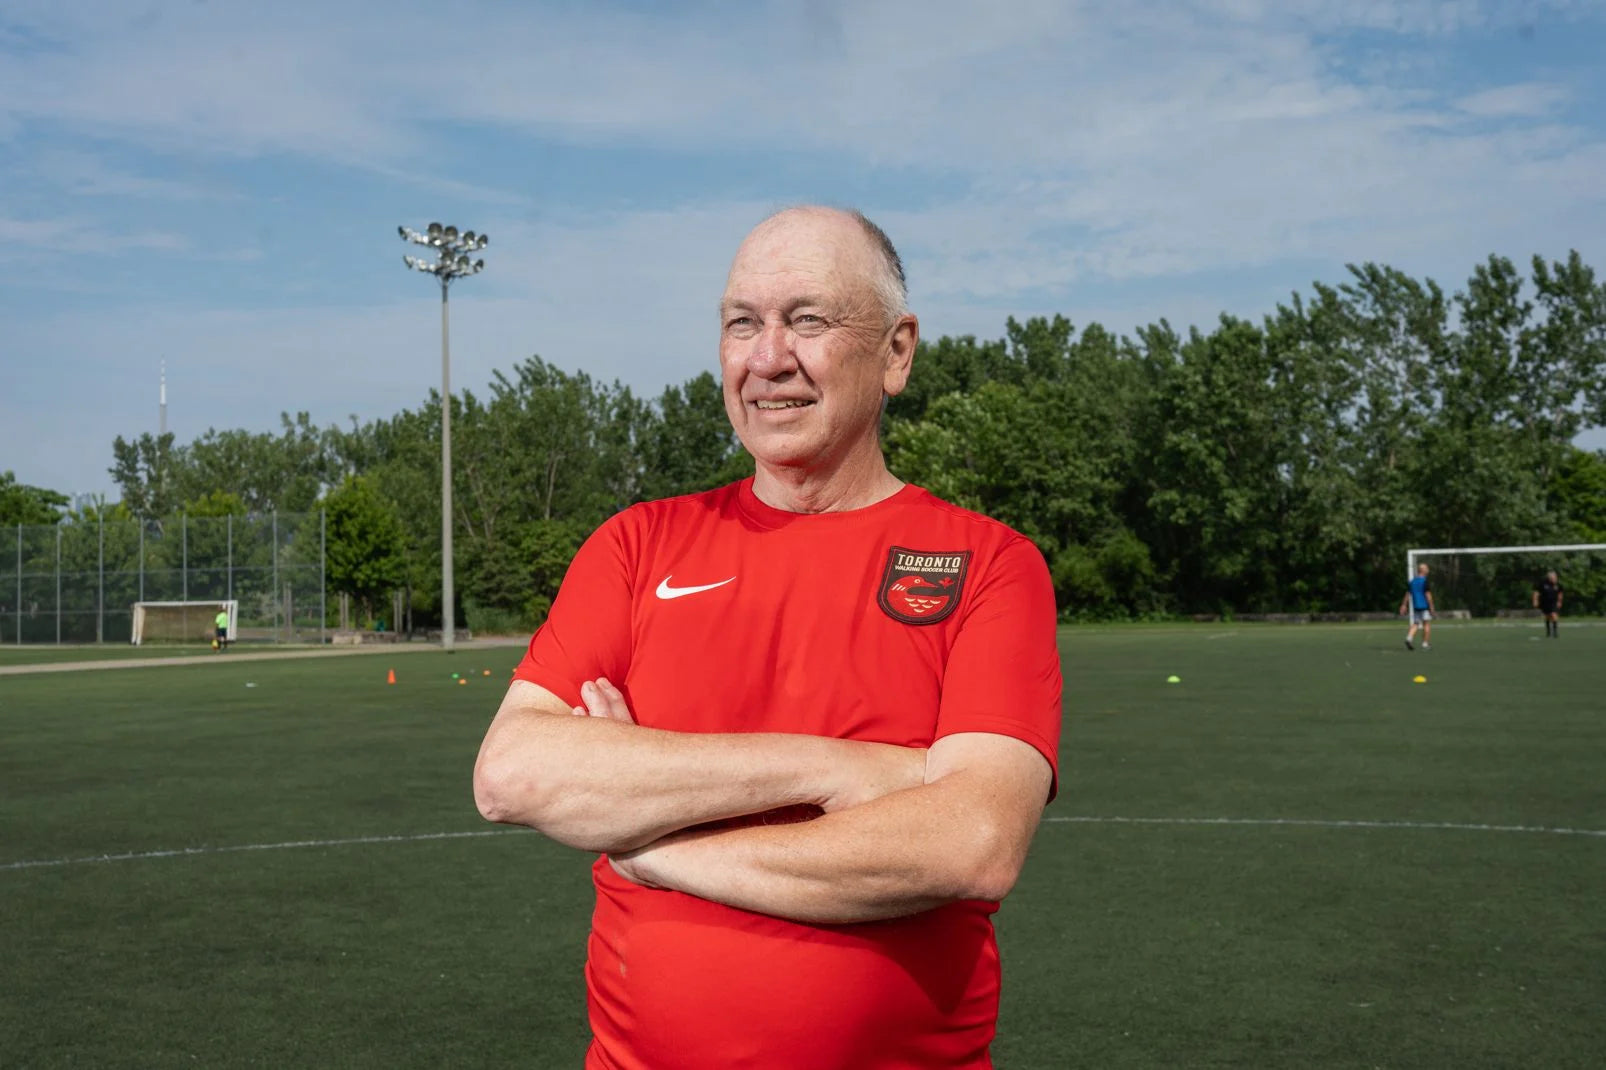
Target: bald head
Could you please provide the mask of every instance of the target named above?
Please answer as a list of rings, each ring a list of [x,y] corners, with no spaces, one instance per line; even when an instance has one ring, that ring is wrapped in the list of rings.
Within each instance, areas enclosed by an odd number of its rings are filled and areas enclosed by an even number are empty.
[[[876,304],[888,325],[908,314],[906,277],[900,256],[886,233],[860,211],[816,205],[801,205],[780,210],[757,224],[744,241],[732,265],[732,274],[761,254],[773,254],[775,246],[809,241],[826,243],[837,258],[836,268],[865,289],[865,296]]]
[[[905,388],[919,337],[918,319],[907,312],[895,253],[883,234],[858,213],[807,205],[777,213],[755,227],[735,254],[721,302],[720,360],[725,404],[734,429],[753,458],[768,490],[800,507],[818,508],[821,494],[855,500],[864,487],[888,477],[878,435],[883,400]]]

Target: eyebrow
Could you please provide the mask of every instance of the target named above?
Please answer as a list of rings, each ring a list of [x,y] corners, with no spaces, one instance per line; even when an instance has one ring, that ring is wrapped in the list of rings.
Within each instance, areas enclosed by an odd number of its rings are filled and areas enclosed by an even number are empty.
[[[741,298],[734,298],[722,297],[719,306],[719,311],[723,315],[735,310],[752,311],[757,307],[754,302]],[[806,294],[789,302],[787,307],[791,310],[803,307],[811,306],[823,308],[828,306],[829,302],[823,297],[815,294]]]

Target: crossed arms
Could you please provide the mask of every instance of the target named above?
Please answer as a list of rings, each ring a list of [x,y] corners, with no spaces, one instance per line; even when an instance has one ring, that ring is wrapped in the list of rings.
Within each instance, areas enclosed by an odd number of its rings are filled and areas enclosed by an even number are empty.
[[[1029,743],[992,733],[961,733],[941,738],[927,751],[875,743],[786,734],[690,734],[636,726],[619,692],[605,680],[582,687],[585,708],[571,708],[545,688],[515,680],[487,733],[473,774],[476,803],[487,820],[530,826],[571,847],[608,853],[615,871],[640,885],[673,889],[720,903],[802,922],[855,922],[904,916],[959,899],[1002,900],[1018,877],[1051,784],[1049,763]],[[799,804],[820,807],[824,815],[801,823],[710,829],[698,825]]]

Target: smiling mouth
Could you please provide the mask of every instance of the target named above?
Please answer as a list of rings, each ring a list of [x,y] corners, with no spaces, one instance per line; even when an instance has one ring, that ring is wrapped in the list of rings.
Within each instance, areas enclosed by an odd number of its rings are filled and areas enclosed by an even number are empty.
[[[760,411],[779,411],[789,409],[803,408],[814,404],[813,400],[758,400],[753,403]]]

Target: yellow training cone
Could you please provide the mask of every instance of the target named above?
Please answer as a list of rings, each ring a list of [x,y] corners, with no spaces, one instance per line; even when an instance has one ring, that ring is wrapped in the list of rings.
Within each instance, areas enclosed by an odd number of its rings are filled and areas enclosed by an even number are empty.
[[[1413,678],[1413,683],[1423,684],[1427,682],[1427,677],[1420,675]]]

